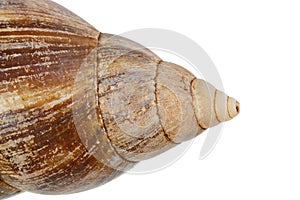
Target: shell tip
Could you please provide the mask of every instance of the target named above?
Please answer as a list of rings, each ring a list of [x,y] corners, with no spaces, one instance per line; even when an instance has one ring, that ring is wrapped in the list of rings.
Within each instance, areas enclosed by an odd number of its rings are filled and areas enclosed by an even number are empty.
[[[237,116],[240,112],[240,103],[233,98],[231,97],[229,97],[228,100],[228,111],[230,118],[233,118]]]

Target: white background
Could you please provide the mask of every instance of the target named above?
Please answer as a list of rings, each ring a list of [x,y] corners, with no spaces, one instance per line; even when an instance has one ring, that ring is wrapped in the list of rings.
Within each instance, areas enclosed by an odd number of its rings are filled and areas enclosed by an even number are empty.
[[[73,195],[59,196],[42,196],[28,193],[24,193],[11,199],[34,200],[75,200],[88,199],[92,200],[127,199],[135,200],[172,199],[202,199],[206,200],[229,199],[233,200],[248,199],[300,199],[299,185],[300,181],[300,155],[299,108],[300,98],[298,94],[300,83],[299,77],[300,57],[300,8],[299,1],[285,0],[257,0],[247,1],[243,0],[177,1],[161,1],[155,0],[149,1],[81,0],[77,1],[55,0],[79,15],[102,32],[118,34],[138,28],[160,28],[172,30],[181,33],[195,41],[205,49],[215,63],[222,78],[226,93],[237,98],[241,104],[241,112],[239,116],[225,125],[222,136],[213,152],[205,160],[199,160],[200,149],[206,135],[200,135],[185,155],[177,162],[171,166],[158,172],[144,175],[125,175],[105,185],[89,191]]]

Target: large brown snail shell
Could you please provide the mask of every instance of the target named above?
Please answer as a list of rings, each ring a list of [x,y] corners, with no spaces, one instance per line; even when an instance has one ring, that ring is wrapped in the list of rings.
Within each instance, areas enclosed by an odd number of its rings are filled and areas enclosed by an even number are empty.
[[[239,103],[204,81],[198,79],[188,71],[177,65],[163,61],[148,49],[122,37],[101,33],[80,18],[61,6],[48,0],[1,0],[0,5],[0,150],[0,198],[4,198],[22,191],[27,191],[45,194],[62,194],[83,191],[105,183],[115,178],[138,162],[157,155],[184,141],[191,139],[210,127],[234,117],[239,113]]]

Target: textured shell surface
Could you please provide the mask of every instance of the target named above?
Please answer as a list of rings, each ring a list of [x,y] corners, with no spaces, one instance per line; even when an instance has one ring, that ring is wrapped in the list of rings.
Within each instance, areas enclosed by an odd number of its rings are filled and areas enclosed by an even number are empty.
[[[8,197],[23,191],[45,194],[62,194],[78,192],[96,187],[113,179],[132,167],[138,162],[155,156],[185,141],[195,137],[208,128],[219,123],[235,117],[239,111],[239,103],[204,81],[198,79],[188,71],[177,65],[163,61],[148,49],[132,41],[118,36],[102,33],[68,10],[49,0],[1,0],[0,5],[0,199]]]

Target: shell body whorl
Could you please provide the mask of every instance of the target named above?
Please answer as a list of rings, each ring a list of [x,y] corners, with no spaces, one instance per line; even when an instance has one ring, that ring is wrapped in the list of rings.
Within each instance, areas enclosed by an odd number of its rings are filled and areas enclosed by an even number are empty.
[[[120,174],[120,172],[98,161],[84,146],[76,130],[73,118],[73,108],[80,105],[80,101],[74,101],[74,83],[85,58],[97,47],[100,33],[95,29],[78,17],[60,6],[50,1],[29,0],[21,1],[3,0],[0,4],[1,27],[0,34],[1,67],[0,76],[0,169],[2,180],[18,189],[41,193],[67,193],[85,190],[103,183]],[[94,59],[94,67],[96,70],[96,64]],[[83,92],[78,89],[78,93]]]
[[[238,103],[206,82],[198,79],[187,70],[177,65],[163,61],[156,55],[141,45],[122,37],[101,33],[83,20],[64,8],[48,0],[2,0],[0,4],[0,149],[0,197],[6,197],[24,191],[46,194],[62,194],[78,192],[92,188],[110,181],[132,167],[138,162],[155,156],[185,141],[195,137],[208,128],[236,116],[239,111]]]

